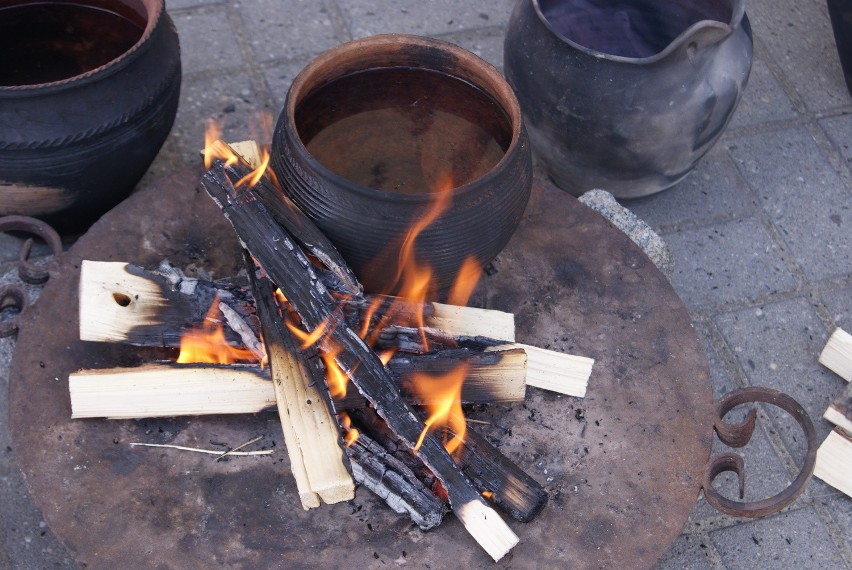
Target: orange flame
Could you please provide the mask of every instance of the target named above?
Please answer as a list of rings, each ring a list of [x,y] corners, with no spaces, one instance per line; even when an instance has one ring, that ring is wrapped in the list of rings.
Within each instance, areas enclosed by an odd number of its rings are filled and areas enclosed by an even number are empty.
[[[211,168],[213,161],[217,159],[222,160],[229,166],[241,161],[254,169],[248,174],[237,181],[233,186],[238,187],[246,184],[251,187],[257,184],[266,172],[270,159],[270,155],[267,148],[259,148],[259,156],[246,159],[236,154],[232,148],[221,140],[222,132],[221,125],[212,119],[207,122],[205,133],[205,146],[203,152],[205,169]]]
[[[312,346],[323,337],[327,328],[327,322],[322,323],[312,331],[309,334],[289,321],[284,322],[288,328],[298,340],[302,342],[300,348],[303,350]]]
[[[424,423],[425,427],[413,449],[415,453],[419,450],[428,432],[436,429],[445,428],[444,435],[444,447],[451,454],[457,451],[459,447],[464,441],[466,433],[466,424],[461,405],[461,389],[470,366],[466,362],[443,376],[433,376],[421,373],[414,373],[407,385],[408,389],[424,402],[429,414]],[[447,431],[454,433],[453,438],[447,439]]]
[[[384,351],[378,355],[379,358],[383,365],[387,365],[390,361],[395,353],[396,353],[396,349],[391,349]]]
[[[482,269],[475,256],[469,256],[463,262],[454,281],[449,293],[447,302],[451,305],[466,306],[482,274]]]
[[[348,447],[355,443],[360,436],[360,433],[358,429],[352,427],[352,422],[350,416],[345,412],[339,412],[338,417],[345,431],[344,440],[345,446]]]
[[[326,368],[326,378],[330,395],[334,398],[342,398],[346,396],[348,383],[349,379],[345,372],[340,368],[335,359],[343,349],[339,346],[335,345],[327,346],[332,343],[325,343],[326,345],[321,352],[321,356]]]
[[[181,339],[180,350],[177,363],[206,363],[229,364],[239,361],[257,361],[256,355],[249,350],[231,346],[226,341],[219,308],[219,298],[217,294],[211,305],[200,328],[187,331]]]

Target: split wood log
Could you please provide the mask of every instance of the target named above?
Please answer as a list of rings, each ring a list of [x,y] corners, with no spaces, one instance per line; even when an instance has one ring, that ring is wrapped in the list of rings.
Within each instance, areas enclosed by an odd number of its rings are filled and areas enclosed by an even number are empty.
[[[258,412],[276,407],[275,392],[266,372],[254,365],[219,365],[159,363],[152,363],[134,368],[120,368],[78,371],[69,375],[69,389],[71,400],[72,418],[105,418],[122,419],[217,414],[238,414]]]
[[[269,366],[287,451],[302,505],[305,510],[319,506],[317,497],[328,504],[332,504],[353,499],[355,495],[354,483],[343,460],[345,455],[340,444],[339,425],[326,400],[328,396],[326,391],[320,389],[322,378],[316,379],[299,354],[298,344],[290,331],[286,329],[274,297],[274,289],[267,279],[255,277],[254,263],[249,256],[246,261],[256,302],[257,314],[260,321]]]
[[[177,347],[184,332],[200,324],[216,294],[240,315],[256,340],[258,331],[253,298],[247,288],[228,282],[214,282],[187,278],[169,266],[154,273],[128,263],[83,260],[80,278],[80,321],[81,339],[104,342],[120,342],[141,346]],[[389,307],[394,306],[394,315],[406,323],[412,321],[415,310],[423,310],[426,325],[438,331],[434,335],[450,345],[452,337],[473,338],[487,334],[504,342],[514,339],[514,314],[500,311],[433,303],[421,307],[402,299],[393,297],[368,296],[346,300],[345,312],[351,327],[360,329],[369,307],[378,300],[378,306],[371,318],[375,321],[389,317]],[[238,343],[240,338],[236,331],[225,330],[231,342]],[[176,276],[169,280],[163,273]]]
[[[120,368],[78,371],[69,375],[69,389],[72,407],[72,418],[136,418],[196,415],[255,413],[276,408],[276,397],[268,370],[255,365],[178,364],[161,361],[134,368]],[[433,355],[397,355],[389,362],[388,367],[398,388],[409,403],[419,406],[429,402],[403,389],[404,379],[410,372],[416,370],[437,375],[467,364],[470,371],[462,388],[462,404],[507,403],[524,400],[526,354],[519,349],[498,352],[474,353],[455,351]],[[336,399],[334,405],[336,410],[364,407],[368,403],[351,383],[344,396]]]
[[[824,419],[845,430],[852,434],[852,382],[845,388],[844,392],[831,403],[823,415]]]
[[[852,382],[852,336],[841,328],[837,328],[829,339],[819,357],[819,362],[840,376],[848,382]]]
[[[814,475],[852,498],[852,433],[846,431],[837,426],[818,448]]]
[[[490,348],[487,350],[501,350],[520,348],[524,350],[527,356],[527,368],[526,385],[576,397],[585,397],[588,383],[594,363],[594,359],[575,355],[567,354],[519,343],[511,343]]]
[[[335,349],[334,361],[389,424],[397,435],[412,449],[425,428],[412,409],[400,396],[391,377],[379,359],[345,323],[342,313],[335,310],[337,304],[291,236],[275,220],[251,187],[234,188],[232,180],[241,180],[247,173],[238,165],[227,166],[217,159],[202,177],[202,185],[232,225],[243,245],[276,285],[281,288],[291,306],[299,315],[306,330],[312,331],[325,324],[330,327],[322,343],[327,347]],[[440,480],[447,491],[454,514],[467,530],[496,562],[517,544],[518,538],[494,510],[488,505],[435,438],[427,435],[418,451],[421,458]]]
[[[440,524],[447,509],[444,503],[425,485],[417,477],[412,470],[366,435],[360,434],[357,440],[345,449],[350,459],[355,479],[384,500],[392,510],[400,514],[407,514],[423,530],[428,530],[436,527]]]

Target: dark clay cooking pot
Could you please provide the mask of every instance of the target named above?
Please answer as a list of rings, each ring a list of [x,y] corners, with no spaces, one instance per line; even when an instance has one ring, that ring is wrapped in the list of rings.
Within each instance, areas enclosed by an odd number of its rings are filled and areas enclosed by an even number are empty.
[[[163,0],[38,0],[0,0],[0,45],[5,53],[0,66],[0,215],[17,214],[39,217],[65,231],[81,231],[129,194],[152,162],[173,124],[177,108],[181,76],[178,36],[171,20],[166,13]]]
[[[369,291],[384,292],[395,283],[402,241],[416,220],[420,219],[440,195],[452,199],[446,210],[417,237],[415,249],[418,262],[430,265],[434,274],[433,292],[448,289],[465,258],[473,255],[480,267],[492,260],[506,244],[519,223],[529,197],[532,182],[531,153],[517,100],[508,84],[494,67],[458,46],[438,40],[408,35],[384,35],[359,39],[332,49],[315,58],[293,81],[273,135],[272,159],[286,192],[333,242]]]
[[[556,184],[576,195],[600,187],[622,199],[654,194],[679,182],[720,137],[739,101],[752,67],[752,35],[742,0],[685,0],[681,2],[660,2],[656,0],[520,0],[511,16],[504,45],[504,64],[507,79],[517,93],[536,156]]]

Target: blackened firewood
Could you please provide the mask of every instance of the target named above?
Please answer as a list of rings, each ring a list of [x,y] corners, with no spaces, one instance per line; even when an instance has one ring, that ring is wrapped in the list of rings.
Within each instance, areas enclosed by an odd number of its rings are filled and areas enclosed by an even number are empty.
[[[506,457],[484,437],[468,427],[463,443],[453,457],[479,491],[488,495],[493,502],[509,515],[520,522],[529,522],[545,507],[548,497],[547,493],[539,483]],[[386,449],[402,461],[423,480],[427,481],[420,459],[408,451],[382,419],[369,409],[351,411],[352,420]]]
[[[352,465],[353,476],[358,483],[363,485],[379,496],[397,513],[406,514],[423,530],[429,530],[439,525],[447,511],[446,505],[430,491],[405,464],[385,450],[368,436],[361,434],[356,441],[345,449]]]
[[[423,423],[400,395],[391,376],[374,352],[346,325],[334,299],[313,270],[312,265],[293,239],[274,219],[250,187],[234,188],[232,181],[241,179],[244,174],[217,160],[202,178],[202,184],[233,226],[242,243],[287,298],[290,305],[299,315],[306,330],[315,330],[323,324],[329,327],[323,342],[338,349],[334,360],[402,440],[413,449],[424,429]],[[492,508],[487,504],[436,438],[427,435],[418,451],[419,456],[436,475],[446,489],[455,515],[483,548],[497,561],[517,544],[518,538]]]

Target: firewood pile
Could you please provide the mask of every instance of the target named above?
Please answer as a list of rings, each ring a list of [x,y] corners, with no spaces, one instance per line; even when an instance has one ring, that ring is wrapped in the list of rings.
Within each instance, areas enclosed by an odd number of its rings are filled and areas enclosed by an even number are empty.
[[[232,225],[245,252],[245,278],[220,281],[191,278],[166,262],[151,271],[123,262],[83,262],[80,285],[80,339],[182,349],[178,362],[152,362],[136,369],[80,370],[69,377],[73,418],[129,418],[210,414],[247,414],[277,408],[293,475],[303,509],[354,499],[355,483],[368,487],[398,513],[405,514],[424,531],[436,527],[450,511],[496,562],[520,540],[495,509],[518,521],[529,522],[546,506],[547,491],[467,424],[463,405],[523,401],[527,385],[582,398],[593,360],[516,343],[513,314],[467,307],[451,292],[449,304],[401,296],[367,294],[328,239],[283,195],[254,145],[208,145],[202,185]],[[219,348],[202,363],[186,354],[199,331]]]
[[[843,393],[833,400],[822,416],[836,426],[820,446],[817,453],[817,458],[814,475],[852,498],[852,335],[838,327],[833,333],[820,355],[819,362],[850,383],[846,387]]]

